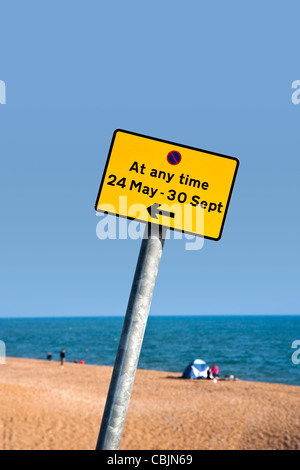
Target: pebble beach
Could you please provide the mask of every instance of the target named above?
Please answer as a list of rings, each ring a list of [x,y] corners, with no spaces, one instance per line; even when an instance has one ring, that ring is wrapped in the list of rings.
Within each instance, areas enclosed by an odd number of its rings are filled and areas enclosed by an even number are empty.
[[[179,374],[138,369],[123,433],[120,450],[300,450],[300,388],[296,386],[257,382],[235,381],[182,380]],[[95,450],[102,415],[112,372],[112,367],[73,364],[66,362],[62,368],[57,361],[50,362],[28,359],[7,358],[5,365],[0,365],[0,450]]]

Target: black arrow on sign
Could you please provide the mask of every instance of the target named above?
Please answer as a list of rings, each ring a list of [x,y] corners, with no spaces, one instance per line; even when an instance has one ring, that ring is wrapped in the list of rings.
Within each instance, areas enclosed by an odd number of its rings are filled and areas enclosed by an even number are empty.
[[[147,210],[152,218],[158,218],[159,213],[160,214],[171,218],[175,218],[175,213],[162,210],[163,209],[159,209],[160,204],[155,203],[148,207]]]

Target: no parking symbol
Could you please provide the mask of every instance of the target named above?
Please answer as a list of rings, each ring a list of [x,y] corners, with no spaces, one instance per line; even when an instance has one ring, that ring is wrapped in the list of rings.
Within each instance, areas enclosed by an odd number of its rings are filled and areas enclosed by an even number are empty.
[[[167,156],[167,161],[172,165],[176,165],[180,163],[182,158],[180,153],[176,151],[171,151]]]

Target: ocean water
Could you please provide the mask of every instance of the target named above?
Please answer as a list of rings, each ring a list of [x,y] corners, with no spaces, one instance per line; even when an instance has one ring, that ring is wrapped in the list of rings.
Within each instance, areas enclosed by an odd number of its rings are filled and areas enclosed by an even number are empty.
[[[293,364],[292,357],[296,350],[291,348],[294,340],[300,340],[300,316],[218,316],[150,317],[149,317],[138,368],[175,372],[180,374],[191,361],[197,358],[205,360],[209,365],[216,363],[219,367],[221,376],[234,375],[243,380],[300,385],[300,364]],[[0,340],[5,342],[7,357],[15,357],[45,359],[48,352],[52,352],[53,360],[58,360],[61,349],[66,347],[66,360],[72,362],[76,359],[92,365],[114,365],[119,340],[124,319],[120,317],[98,318],[0,319]]]

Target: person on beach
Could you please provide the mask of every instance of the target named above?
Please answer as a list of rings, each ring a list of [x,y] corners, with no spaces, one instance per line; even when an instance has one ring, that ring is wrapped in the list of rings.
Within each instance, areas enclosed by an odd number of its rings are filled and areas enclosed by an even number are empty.
[[[212,378],[216,378],[219,377],[219,369],[217,365],[215,364],[213,364],[210,369],[210,371]]]
[[[210,379],[214,379],[219,378],[219,369],[217,365],[215,364],[213,364],[209,369],[207,374],[207,378]]]
[[[50,361],[52,360],[52,353],[50,352],[48,352],[47,356],[47,360]]]
[[[65,365],[64,364],[66,353],[65,349],[62,349],[61,354],[60,352],[61,366]]]

